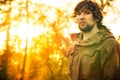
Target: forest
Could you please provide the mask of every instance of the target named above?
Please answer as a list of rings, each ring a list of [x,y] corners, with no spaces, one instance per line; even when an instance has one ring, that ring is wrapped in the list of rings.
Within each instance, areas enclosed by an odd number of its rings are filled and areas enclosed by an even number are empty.
[[[71,16],[73,15],[73,10],[75,6],[80,0],[28,0],[0,0],[0,80],[67,80],[69,79],[68,74],[68,60],[66,56],[67,54],[67,49],[71,42],[72,44],[71,36],[74,32],[75,33],[79,32],[77,25],[74,20],[75,19]],[[103,20],[103,24],[107,25],[111,30],[115,36],[119,43],[120,43],[120,27],[119,29],[120,21],[120,8],[116,7],[119,5],[120,1],[118,0],[92,0],[97,2],[101,8],[103,12],[104,19]]]

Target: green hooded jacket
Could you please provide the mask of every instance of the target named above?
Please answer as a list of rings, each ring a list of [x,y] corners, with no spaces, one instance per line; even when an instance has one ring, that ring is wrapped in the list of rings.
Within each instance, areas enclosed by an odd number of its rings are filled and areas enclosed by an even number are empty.
[[[69,72],[70,80],[120,80],[120,51],[120,47],[119,43],[115,40],[114,36],[108,31],[104,29],[102,29],[86,41],[82,41],[83,35],[82,37],[82,33],[76,34],[75,40],[74,38],[75,43],[69,50],[69,56],[68,54],[69,62]]]

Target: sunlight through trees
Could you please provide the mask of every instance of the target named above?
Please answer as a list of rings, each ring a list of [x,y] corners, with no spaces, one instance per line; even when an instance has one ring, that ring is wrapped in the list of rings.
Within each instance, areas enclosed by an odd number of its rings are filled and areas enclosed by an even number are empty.
[[[73,9],[79,0],[59,0],[61,1],[56,0],[50,1],[52,0],[1,0],[0,3],[0,56],[0,80],[68,80],[68,61],[66,57],[67,53],[67,49],[71,42],[72,42],[70,34],[73,33],[79,32],[77,25],[72,17]],[[120,17],[120,10],[114,5],[119,5],[116,3],[120,3],[120,1],[118,0],[93,0],[98,2],[102,8],[103,9],[105,18],[104,19],[104,24],[105,24],[110,27],[111,31],[113,31],[116,38],[120,41],[119,33],[120,28],[118,27],[120,22],[118,21],[120,21],[118,17]],[[113,15],[113,17],[110,16]]]

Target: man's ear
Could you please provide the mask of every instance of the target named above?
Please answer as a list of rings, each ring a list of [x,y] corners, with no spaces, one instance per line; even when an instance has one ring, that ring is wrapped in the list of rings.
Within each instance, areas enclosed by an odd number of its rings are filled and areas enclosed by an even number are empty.
[[[100,20],[96,19],[94,20],[97,22]]]

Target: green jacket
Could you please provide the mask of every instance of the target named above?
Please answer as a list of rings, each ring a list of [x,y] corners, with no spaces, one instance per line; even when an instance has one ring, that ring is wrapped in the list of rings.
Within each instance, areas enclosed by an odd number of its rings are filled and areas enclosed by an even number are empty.
[[[76,34],[75,43],[73,47],[69,49],[69,72],[70,80],[120,80],[120,50],[120,46],[119,44],[115,39],[111,32],[104,30],[106,29],[103,29],[98,32],[98,33],[94,35],[89,39],[85,41],[82,41],[82,33]]]

